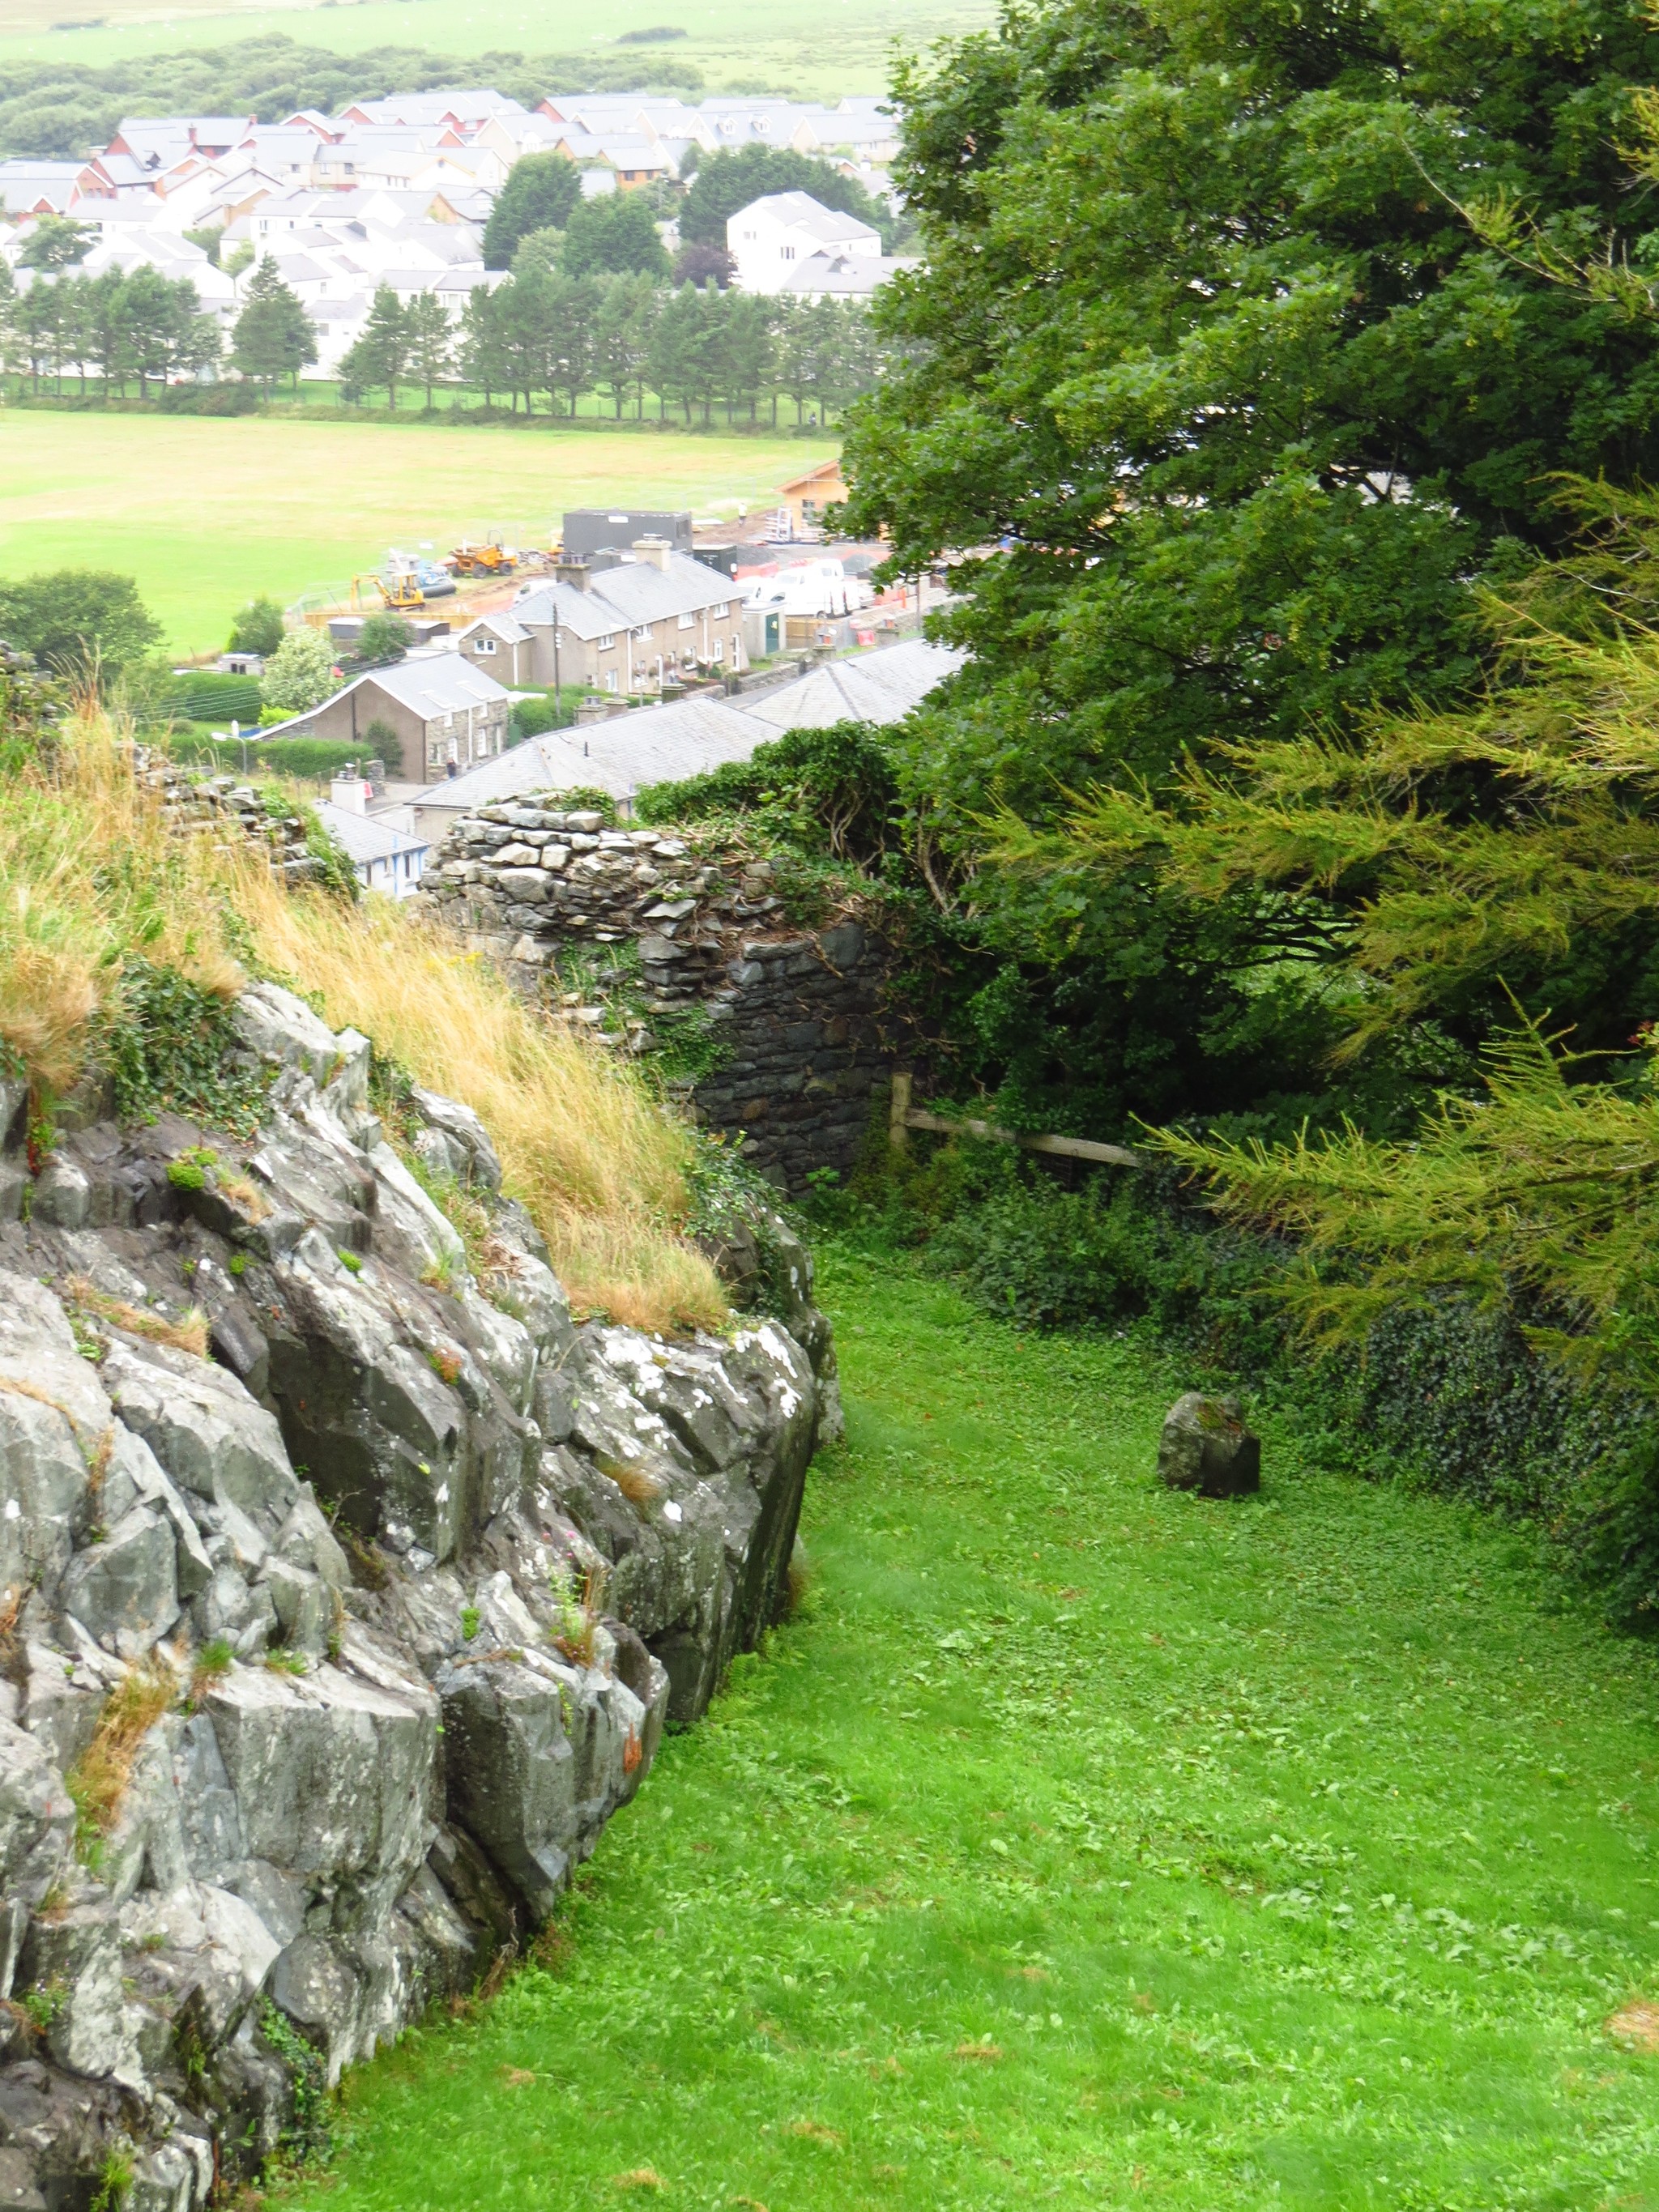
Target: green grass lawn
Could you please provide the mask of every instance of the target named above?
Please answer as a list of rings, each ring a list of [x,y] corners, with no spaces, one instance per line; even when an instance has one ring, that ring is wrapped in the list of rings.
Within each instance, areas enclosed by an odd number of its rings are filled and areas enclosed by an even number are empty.
[[[1323,1474],[1270,1432],[1263,1496],[1229,1506],[1165,1494],[1150,1480],[1160,1413],[1182,1377],[1122,1341],[1024,1339],[894,1267],[833,1255],[823,1275],[850,1395],[851,1443],[814,1475],[805,1537],[816,1573],[805,1611],[737,1674],[706,1725],[674,1741],[582,1878],[549,1966],[528,1967],[471,2019],[418,2032],[349,2083],[340,2162],[297,2201],[339,2212],[537,2212],[632,2203],[795,2212],[991,2212],[1011,2205],[1379,2208],[1424,2212],[1659,2205],[1659,2058],[1627,2049],[1602,2026],[1618,2006],[1659,1988],[1654,1656],[1572,1610],[1516,1539],[1443,1503]]]
[[[380,566],[391,544],[447,549],[461,537],[501,528],[512,541],[544,544],[564,508],[617,502],[714,513],[763,504],[777,485],[836,452],[838,441],[605,428],[596,424],[524,428],[121,415],[0,408],[0,575],[82,565],[130,573],[166,628],[170,648],[189,654],[222,648],[234,611],[257,592],[287,602],[307,587]]]
[[[43,8],[38,0],[0,0],[0,60],[31,58],[104,67],[128,54],[166,53],[280,29],[299,41],[348,54],[380,45],[419,46],[462,57],[491,50],[566,55],[610,46],[623,32],[663,24],[682,27],[689,35],[663,49],[664,56],[692,60],[704,70],[708,92],[764,86],[806,98],[833,99],[851,92],[879,93],[888,87],[893,43],[921,47],[944,33],[989,22],[994,12],[987,0],[830,0],[827,7],[794,0],[615,0],[599,15],[567,0],[348,0],[342,5],[227,6],[224,0],[98,0],[95,7]],[[58,21],[94,22],[96,27],[55,32]],[[456,82],[472,82],[462,67]]]

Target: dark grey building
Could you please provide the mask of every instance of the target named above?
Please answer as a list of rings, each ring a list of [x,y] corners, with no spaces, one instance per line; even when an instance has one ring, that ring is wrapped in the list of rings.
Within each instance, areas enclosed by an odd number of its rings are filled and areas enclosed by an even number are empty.
[[[605,550],[629,550],[640,538],[649,537],[665,538],[673,550],[690,556],[693,549],[691,511],[633,511],[588,509],[567,511],[562,517],[562,544],[566,559],[586,560]]]

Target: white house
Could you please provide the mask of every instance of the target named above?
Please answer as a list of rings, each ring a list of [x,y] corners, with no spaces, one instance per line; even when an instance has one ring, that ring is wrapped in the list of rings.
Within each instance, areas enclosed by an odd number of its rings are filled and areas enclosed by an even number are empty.
[[[727,249],[736,266],[735,282],[743,291],[772,295],[790,289],[803,264],[820,258],[880,263],[882,250],[880,235],[874,228],[848,215],[825,207],[802,191],[766,195],[732,216],[727,222]]]

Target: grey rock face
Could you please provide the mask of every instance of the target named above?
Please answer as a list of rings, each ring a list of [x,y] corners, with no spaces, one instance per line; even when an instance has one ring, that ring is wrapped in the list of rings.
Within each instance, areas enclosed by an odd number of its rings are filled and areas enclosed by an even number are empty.
[[[135,1504],[105,1536],[76,1554],[63,1578],[61,1601],[64,1611],[82,1623],[104,1647],[131,1661],[141,1657],[175,1624],[179,1613],[174,1536],[169,1522],[142,1504]]]
[[[240,1035],[272,1066],[271,1114],[251,1146],[164,1115],[140,1131],[82,1118],[26,1210],[0,1206],[0,1995],[29,2005],[0,2013],[0,2210],[81,2212],[112,2149],[134,2162],[129,2212],[198,2212],[213,2184],[257,2166],[293,2123],[295,2050],[331,2080],[526,1934],[648,1773],[667,1720],[696,1720],[732,1656],[779,1614],[808,1460],[835,1407],[834,1346],[811,1297],[811,1255],[769,1223],[775,1316],[683,1344],[573,1319],[534,1224],[500,1194],[501,1164],[474,1114],[418,1091],[419,1156],[491,1210],[490,1276],[474,1279],[458,1233],[391,1146],[368,1103],[367,1040],[330,1032],[300,1000],[263,985],[240,1003]],[[69,1784],[118,1769],[88,1853]],[[201,1147],[218,1157],[201,1189],[173,1186],[167,1164]],[[0,1170],[27,1178],[14,1115]],[[204,1314],[212,1357],[178,1348]]]
[[[1193,1391],[1178,1399],[1165,1418],[1160,1441],[1158,1474],[1167,1486],[1217,1498],[1250,1494],[1261,1488],[1261,1450],[1259,1439],[1246,1427],[1237,1400],[1212,1397]]]

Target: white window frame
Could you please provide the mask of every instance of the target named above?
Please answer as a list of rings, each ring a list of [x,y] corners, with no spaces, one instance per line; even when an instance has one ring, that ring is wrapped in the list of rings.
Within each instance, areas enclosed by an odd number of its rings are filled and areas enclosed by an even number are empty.
[[[724,659],[724,640],[717,635],[713,641],[711,659],[714,665],[722,665]]]
[[[618,675],[615,668],[604,672],[604,687],[607,692],[615,693],[618,688]]]
[[[693,613],[687,612],[678,615],[678,626],[681,631],[691,629],[695,624],[695,617]]]
[[[630,635],[635,641],[650,642],[653,635],[652,625],[647,623],[634,628]]]
[[[609,633],[599,636],[595,642],[595,649],[601,652],[614,649],[616,643],[616,633]]]
[[[721,620],[727,618],[729,615],[729,602],[721,602],[714,605],[709,611],[714,619]]]
[[[494,655],[497,650],[497,641],[495,638],[488,636],[480,636],[475,641],[475,653],[480,655]]]

